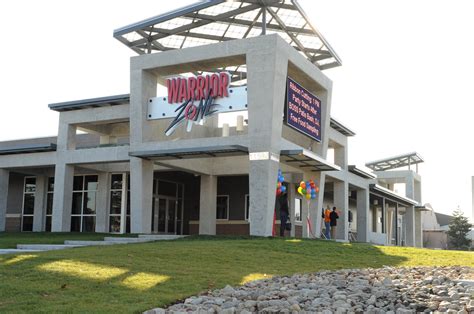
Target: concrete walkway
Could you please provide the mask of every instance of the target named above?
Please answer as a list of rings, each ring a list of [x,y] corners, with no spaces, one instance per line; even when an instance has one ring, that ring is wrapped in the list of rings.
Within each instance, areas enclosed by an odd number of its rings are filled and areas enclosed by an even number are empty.
[[[168,240],[172,240],[182,238],[187,236],[181,235],[165,235],[152,234],[148,235],[140,235],[136,238],[126,237],[105,237],[103,241],[64,240],[64,244],[18,244],[16,249],[0,249],[0,254],[9,254],[26,253],[56,250],[80,247],[91,246],[105,245],[126,244],[141,243],[157,241]]]

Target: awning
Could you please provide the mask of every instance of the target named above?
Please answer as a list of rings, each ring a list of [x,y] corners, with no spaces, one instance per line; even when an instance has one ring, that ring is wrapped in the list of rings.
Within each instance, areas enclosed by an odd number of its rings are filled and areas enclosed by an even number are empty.
[[[47,152],[56,151],[56,144],[51,143],[49,144],[34,144],[18,145],[9,147],[5,147],[0,149],[0,155],[21,154],[32,153]]]
[[[280,162],[287,164],[294,167],[309,168],[312,172],[327,171],[339,171],[342,169],[340,167],[329,162],[310,151],[305,149],[292,149],[290,150],[281,150],[280,157]]]
[[[175,148],[171,149],[161,149],[145,151],[140,151],[130,152],[129,155],[133,157],[138,157],[146,159],[155,160],[178,160],[196,158],[223,157],[235,156],[242,155],[247,155],[248,151],[247,147],[242,146],[238,145],[232,145],[228,146],[220,146],[198,147]]]
[[[377,177],[373,174],[368,172],[361,169],[354,165],[349,165],[348,168],[349,172],[354,173],[354,174],[366,179],[374,179]]]
[[[419,205],[419,202],[415,200],[399,195],[390,190],[378,185],[374,184],[370,184],[370,193],[380,197],[382,197],[405,206],[414,206]]]

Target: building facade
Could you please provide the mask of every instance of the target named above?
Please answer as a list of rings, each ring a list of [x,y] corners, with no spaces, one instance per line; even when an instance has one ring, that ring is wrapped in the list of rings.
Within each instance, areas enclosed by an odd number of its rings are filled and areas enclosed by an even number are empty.
[[[320,238],[322,226],[321,209],[327,205],[336,206],[340,211],[336,238],[343,241],[353,240],[388,245],[421,246],[421,177],[412,170],[396,171],[392,169],[422,162],[416,153],[367,164],[373,171],[367,171],[348,164],[348,137],[356,134],[331,117],[332,82],[321,70],[340,64],[340,60],[315,27],[285,25],[285,16],[278,15],[285,10],[292,11],[299,19],[308,20],[296,1],[261,4],[243,2],[207,1],[117,30],[114,36],[141,55],[130,59],[130,94],[52,104],[49,109],[59,112],[58,137],[0,143],[0,231],[24,231],[201,234],[239,234],[270,237],[279,221],[275,217],[277,172],[282,172],[290,203],[291,236]],[[240,39],[197,32],[211,20],[204,17],[215,13],[214,22],[234,26],[259,27],[260,35],[249,38],[243,32]],[[313,199],[297,193],[300,181],[315,180],[319,190]],[[316,49],[298,39],[301,34],[321,41],[323,49]],[[179,47],[167,48],[166,37],[185,36]],[[130,32],[143,35],[144,30],[157,33],[132,42],[127,36]],[[186,18],[195,18],[194,23],[178,26],[165,23]],[[199,45],[183,45],[188,37],[212,41]],[[393,186],[400,183],[405,185],[405,197],[394,193]],[[250,12],[255,12],[254,21],[261,17],[263,22],[248,22]],[[266,34],[267,28],[277,34]]]

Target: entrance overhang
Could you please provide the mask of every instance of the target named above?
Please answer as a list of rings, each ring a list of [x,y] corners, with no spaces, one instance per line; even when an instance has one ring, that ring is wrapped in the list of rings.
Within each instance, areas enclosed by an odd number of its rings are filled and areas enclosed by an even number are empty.
[[[399,204],[403,206],[407,206],[409,207],[419,205],[419,202],[415,200],[399,195],[383,187],[376,184],[370,184],[370,193],[377,196],[384,198],[388,200]]]
[[[162,149],[130,152],[129,155],[133,157],[137,157],[152,160],[179,160],[197,158],[222,157],[227,157],[244,155],[248,155],[248,148],[240,145],[229,145],[227,146],[220,146],[198,147],[192,147],[168,149]]]
[[[295,167],[303,168],[308,169],[313,172],[328,171],[339,171],[342,169],[340,167],[331,163],[308,150],[301,148],[302,149],[297,149],[281,150],[280,155],[280,162]]]

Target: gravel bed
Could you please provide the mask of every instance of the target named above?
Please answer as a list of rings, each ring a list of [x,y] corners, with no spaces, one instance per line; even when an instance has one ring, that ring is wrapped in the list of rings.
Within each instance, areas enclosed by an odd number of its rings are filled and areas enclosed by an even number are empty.
[[[146,312],[146,314],[183,313],[239,313],[243,314],[254,313],[346,313],[428,313],[432,312],[465,313],[474,312],[474,268],[466,267],[423,267],[407,268],[385,267],[378,269],[353,269],[334,271],[323,271],[311,274],[298,274],[291,276],[280,276],[269,279],[254,281],[238,287],[227,286],[223,289],[211,291],[205,294],[188,298],[183,303],[175,304],[166,309],[157,308]]]

